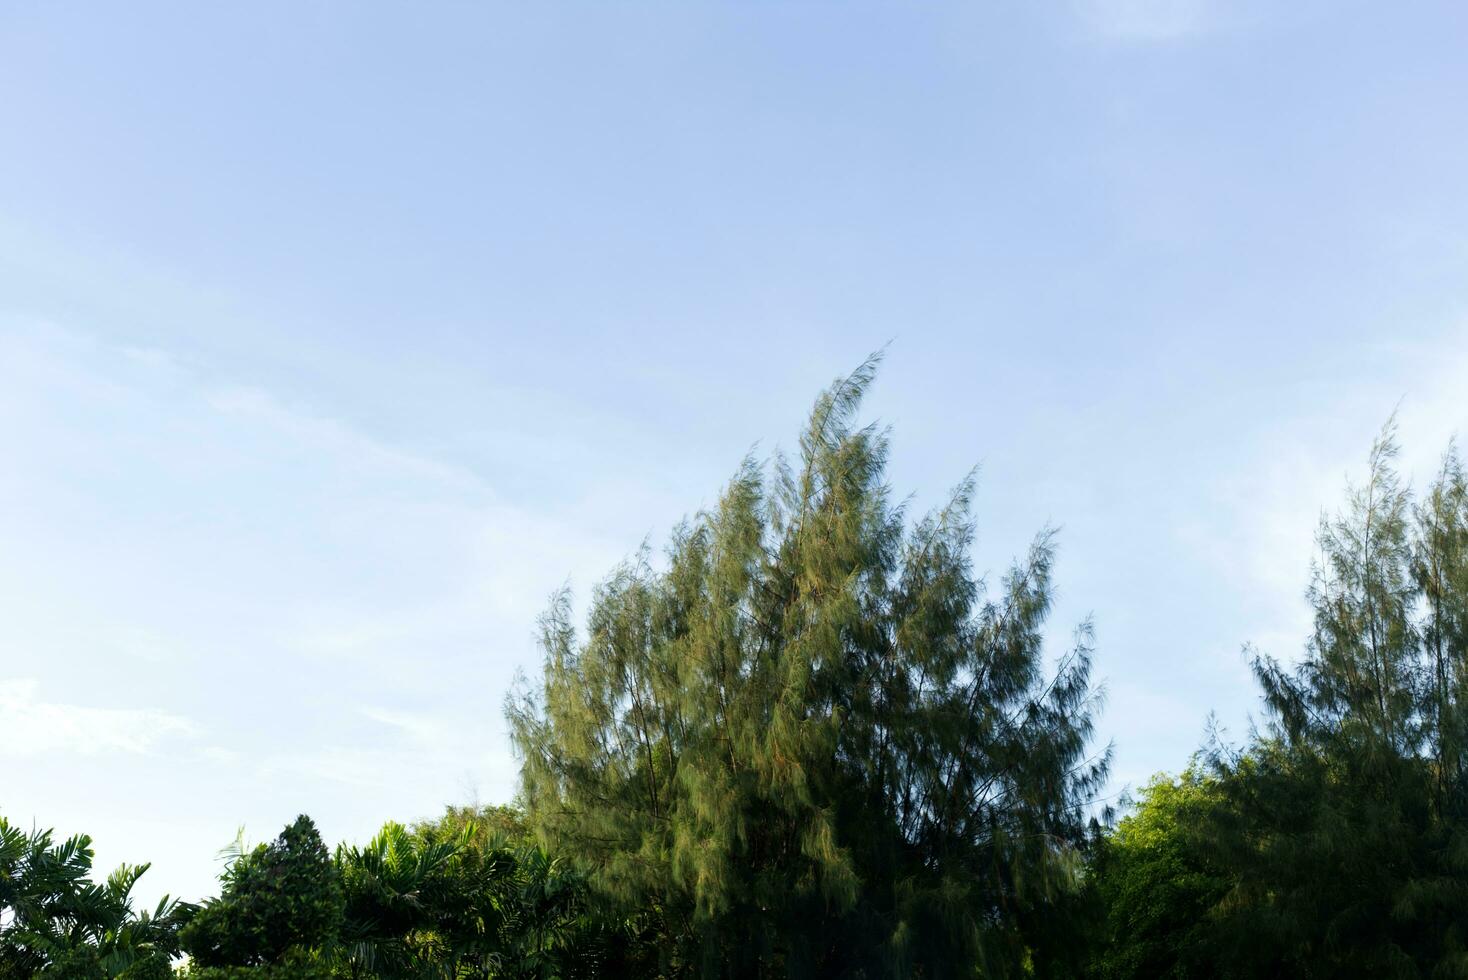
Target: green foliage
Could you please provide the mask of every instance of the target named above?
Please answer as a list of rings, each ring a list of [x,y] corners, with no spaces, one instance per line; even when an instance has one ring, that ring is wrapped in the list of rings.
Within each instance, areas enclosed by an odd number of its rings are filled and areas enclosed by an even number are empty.
[[[1468,975],[1468,777],[1462,756],[1468,712],[1468,487],[1454,449],[1417,504],[1392,467],[1398,451],[1390,424],[1371,451],[1367,482],[1351,491],[1342,514],[1322,522],[1310,598],[1316,624],[1304,658],[1293,668],[1259,655],[1254,667],[1264,692],[1267,724],[1241,752],[1214,745],[1207,775],[1189,772],[1180,784],[1155,783],[1140,808],[1110,835],[1094,866],[1096,889],[1107,909],[1110,944],[1099,949],[1094,972],[1107,977],[1440,977]]]
[[[192,963],[178,970],[175,975],[180,980],[332,980],[332,974],[326,966],[318,964],[301,963],[288,965],[233,966],[200,966]]]
[[[366,846],[340,846],[330,859],[309,819],[301,816],[275,843],[239,855],[224,873],[221,898],[204,906],[182,937],[193,959],[182,975],[197,980],[300,978],[566,978],[638,974],[624,969],[638,943],[623,922],[603,917],[591,901],[582,876],[545,852],[530,837],[518,811],[510,807],[450,808],[442,818],[411,827],[389,822]]]
[[[1316,625],[1305,659],[1292,671],[1264,656],[1255,661],[1271,722],[1243,763],[1223,752],[1214,757],[1229,806],[1213,827],[1212,843],[1237,880],[1219,913],[1221,948],[1235,974],[1399,977],[1468,973],[1468,791],[1460,753],[1468,663],[1461,615],[1468,591],[1468,500],[1461,468],[1451,448],[1423,504],[1415,506],[1392,466],[1397,449],[1390,424],[1372,449],[1367,483],[1352,491],[1343,514],[1321,524],[1320,556],[1310,594]]]
[[[1142,792],[1140,803],[1098,846],[1092,865],[1093,884],[1105,916],[1092,975],[1109,980],[1202,978],[1215,975],[1210,960],[1210,914],[1232,885],[1226,870],[1212,861],[1203,838],[1224,802],[1217,780],[1190,766],[1178,779],[1159,774]]]
[[[182,945],[200,966],[248,966],[305,962],[314,950],[333,945],[341,927],[344,903],[339,873],[310,818],[302,816],[285,828],[277,840],[236,858],[224,872],[221,898],[205,904],[181,933]]]
[[[501,953],[505,895],[513,889],[514,857],[500,846],[481,846],[474,822],[466,821],[449,831],[429,823],[412,832],[392,822],[364,847],[339,847],[336,858],[347,900],[339,954],[346,975],[457,976],[463,970],[482,976],[498,963]]]
[[[149,865],[122,866],[101,885],[90,881],[93,858],[90,838],[80,834],[57,844],[49,830],[24,831],[0,816],[0,977],[97,978],[101,980],[118,977],[147,980],[178,951],[178,927],[190,914],[193,907],[164,898],[152,912],[134,913],[130,892]]]
[[[436,820],[421,821],[413,826],[413,833],[427,839],[441,839],[458,836],[468,829],[475,846],[485,846],[492,843],[513,847],[533,844],[534,836],[521,809],[515,805],[451,806]]]
[[[23,831],[0,818],[0,980],[165,980],[182,946],[193,959],[176,974],[189,980],[295,980],[652,977],[1088,977],[1100,979],[1468,977],[1468,480],[1453,448],[1417,501],[1396,474],[1392,427],[1372,447],[1368,479],[1320,529],[1310,600],[1315,629],[1298,664],[1255,656],[1266,716],[1241,749],[1215,744],[1178,778],[1154,778],[1131,813],[1106,831],[1085,817],[1108,757],[1086,755],[1097,697],[1089,682],[1089,628],[1048,673],[1042,634],[1051,599],[1052,535],[1042,534],[991,599],[971,568],[971,481],[962,482],[947,505],[912,525],[885,482],[886,433],[854,424],[871,362],[819,399],[794,462],[744,463],[714,509],[681,524],[658,567],[645,550],[594,591],[584,639],[571,627],[570,598],[558,595],[544,619],[545,675],[508,707],[527,807],[459,807],[412,827],[390,822],[367,844],[328,851],[308,817],[227,865],[219,898],[199,908],[166,900],[150,913],[134,913],[129,896],[146,864],[93,883],[90,839]]]
[[[1104,775],[1106,756],[1086,758],[1096,697],[1088,682],[1092,641],[1086,626],[1054,674],[1045,675],[1042,628],[1050,605],[1053,537],[1044,532],[991,600],[970,568],[972,480],[962,482],[946,506],[909,528],[885,481],[887,436],[853,421],[876,364],[873,360],[819,398],[793,466],[778,458],[769,472],[746,460],[714,509],[677,528],[661,571],[643,553],[594,592],[585,641],[577,641],[565,594],[544,617],[545,679],[510,705],[513,738],[523,760],[523,790],[536,830],[553,850],[573,857],[598,893],[649,922],[669,973],[715,975],[990,976],[1065,972],[1076,944],[1057,928],[1069,918],[1085,832],[1082,808]]]
[[[172,980],[175,976],[170,957],[159,953],[155,953],[144,958],[136,960],[118,974],[118,980]]]
[[[534,842],[519,811],[510,807],[450,808],[441,819],[418,824],[410,832],[391,824],[367,849],[339,849],[338,856],[349,896],[345,937],[357,935],[398,952],[397,970],[408,976],[411,963],[426,976],[572,977],[616,974],[638,947],[626,924],[604,915],[590,897],[583,876]],[[395,921],[387,910],[411,894],[412,903]],[[377,933],[375,939],[359,931],[366,924]]]

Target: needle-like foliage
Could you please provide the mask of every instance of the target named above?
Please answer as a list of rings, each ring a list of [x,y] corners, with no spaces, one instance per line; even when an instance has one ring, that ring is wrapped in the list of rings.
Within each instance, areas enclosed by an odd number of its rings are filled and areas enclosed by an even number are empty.
[[[1213,961],[1224,976],[1415,977],[1468,975],[1468,786],[1463,763],[1463,736],[1468,705],[1468,495],[1462,469],[1452,448],[1420,502],[1415,502],[1393,467],[1398,449],[1390,423],[1372,448],[1366,482],[1350,492],[1344,512],[1321,523],[1314,580],[1308,593],[1316,624],[1304,659],[1292,668],[1260,655],[1255,668],[1264,692],[1268,724],[1243,754],[1214,751],[1216,785],[1223,799],[1200,834],[1212,866],[1227,868],[1234,883],[1213,912],[1216,940]]]
[[[1050,970],[1069,940],[1053,942],[1074,881],[1087,804],[1103,777],[1108,753],[1087,754],[1097,696],[1090,683],[1091,633],[1084,625],[1073,648],[1047,674],[1042,629],[1052,598],[1053,533],[1044,531],[991,598],[971,567],[973,479],[963,480],[945,506],[910,527],[887,485],[888,435],[855,419],[878,362],[874,357],[819,397],[794,459],[763,467],[746,459],[714,508],[678,526],[659,569],[645,551],[617,570],[594,592],[584,639],[573,629],[569,595],[558,595],[543,619],[543,683],[511,700],[509,714],[532,822],[548,844],[586,869],[595,888],[630,910],[651,911],[662,935],[663,969],[671,975],[778,976],[1003,976]]]

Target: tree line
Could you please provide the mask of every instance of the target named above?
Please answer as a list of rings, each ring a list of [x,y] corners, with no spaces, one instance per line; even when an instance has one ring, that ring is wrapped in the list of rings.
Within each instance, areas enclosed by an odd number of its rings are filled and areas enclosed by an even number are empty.
[[[129,893],[145,865],[92,882],[89,840],[23,831],[0,818],[0,977],[195,978],[771,977],[1060,978],[1448,977],[1468,974],[1468,486],[1454,448],[1419,496],[1399,479],[1392,426],[1372,446],[1366,480],[1320,528],[1309,592],[1315,628],[1296,660],[1254,655],[1261,718],[1239,746],[1210,739],[1179,776],[1159,775],[1115,814],[1100,800],[1111,750],[1094,742],[1101,695],[1091,678],[1092,629],[1082,622],[1059,652],[1046,644],[1056,537],[1047,529],[992,587],[972,566],[972,476],[932,513],[915,517],[887,483],[888,431],[858,422],[861,401],[876,372],[875,358],[819,396],[793,456],[744,461],[714,506],[678,524],[661,560],[643,549],[598,585],[578,631],[568,594],[556,595],[541,622],[543,672],[519,685],[505,705],[522,774],[514,806],[460,809],[412,826],[390,823],[368,844],[328,849],[306,816],[268,844],[233,849],[216,898],[134,911]]]

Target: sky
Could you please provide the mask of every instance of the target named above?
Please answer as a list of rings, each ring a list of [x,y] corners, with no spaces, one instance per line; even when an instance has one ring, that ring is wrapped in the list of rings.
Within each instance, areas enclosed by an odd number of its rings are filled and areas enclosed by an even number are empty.
[[[1421,486],[1451,436],[1468,428],[1468,63],[1464,4],[1162,0],[963,2],[296,3],[248,4],[10,3],[0,9],[0,815],[95,837],[99,869],[150,859],[140,894],[211,895],[221,850],[241,828],[258,842],[304,811],[330,840],[364,841],[384,820],[432,817],[445,803],[509,801],[517,781],[501,709],[517,670],[538,671],[534,620],[564,582],[582,598],[614,564],[714,499],[743,456],[791,446],[816,392],[884,344],[888,352],[865,416],[892,426],[892,484],[920,513],[979,465],[977,565],[996,576],[1046,523],[1061,527],[1053,651],[1092,615],[1107,702],[1097,732],[1116,746],[1110,795],[1187,764],[1212,713],[1236,740],[1259,706],[1243,645],[1291,659],[1304,647],[1312,535],[1395,408],[1409,476]]]

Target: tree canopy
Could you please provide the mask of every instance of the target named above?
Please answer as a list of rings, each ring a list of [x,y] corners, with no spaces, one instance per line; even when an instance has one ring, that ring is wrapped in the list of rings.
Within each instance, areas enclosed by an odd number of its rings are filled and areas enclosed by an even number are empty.
[[[170,976],[169,962],[178,952],[177,930],[192,908],[164,897],[152,912],[135,912],[130,893],[149,865],[122,865],[100,884],[91,880],[93,854],[91,838],[78,834],[58,843],[50,830],[26,831],[0,816],[0,979],[39,977],[90,980],[117,977],[139,980]]]
[[[146,864],[93,882],[91,840],[0,824],[0,980],[253,980],[906,977],[1251,980],[1255,978],[1444,978],[1468,974],[1468,480],[1453,446],[1420,494],[1398,474],[1395,429],[1389,424],[1369,452],[1366,478],[1321,525],[1307,593],[1314,624],[1298,658],[1251,655],[1263,713],[1240,745],[1209,741],[1179,776],[1157,775],[1116,822],[1097,798],[1110,754],[1091,745],[1100,694],[1092,684],[1089,623],[1065,647],[1046,647],[1056,536],[1046,529],[991,590],[973,567],[972,475],[934,512],[914,518],[888,483],[889,433],[858,418],[875,359],[821,394],[790,458],[744,460],[714,506],[681,522],[661,556],[644,547],[593,590],[579,631],[568,592],[556,595],[542,620],[543,668],[505,706],[522,767],[520,800],[506,807],[454,807],[419,823],[388,822],[369,842],[329,847],[305,815],[266,845],[236,848],[213,900],[134,912],[131,893]]]
[[[1047,671],[1043,626],[1051,604],[1054,534],[1044,530],[991,598],[971,567],[973,477],[963,480],[943,507],[911,524],[887,483],[888,433],[856,420],[877,365],[874,358],[821,395],[800,438],[798,456],[762,466],[747,458],[714,506],[679,525],[659,566],[645,550],[613,573],[593,594],[583,639],[572,626],[570,596],[559,595],[543,619],[544,676],[509,707],[530,821],[549,846],[573,856],[598,892],[627,909],[655,909],[666,971],[675,975],[774,976],[1001,976],[1060,967],[1069,944],[1052,936],[1074,891],[1089,802],[1106,771],[1107,752],[1088,753],[1098,692],[1090,685],[1091,630],[1085,623],[1055,669]]]
[[[1231,947],[1251,951],[1239,972],[1338,976],[1411,977],[1468,972],[1468,787],[1461,759],[1468,663],[1463,614],[1468,594],[1468,494],[1456,452],[1450,447],[1423,499],[1416,503],[1393,466],[1398,452],[1393,425],[1387,426],[1370,453],[1367,480],[1349,492],[1345,510],[1319,527],[1319,554],[1308,596],[1314,610],[1314,631],[1302,660],[1292,668],[1261,655],[1254,664],[1265,698],[1267,725],[1243,760],[1219,752],[1214,758],[1232,807],[1211,838],[1237,877],[1223,924],[1234,926]]]
[[[1435,477],[1417,500],[1394,468],[1398,452],[1394,425],[1387,425],[1369,453],[1366,482],[1349,489],[1344,510],[1321,521],[1309,598],[1315,623],[1302,657],[1294,664],[1256,654],[1253,666],[1263,694],[1264,721],[1243,747],[1211,746],[1203,772],[1191,771],[1181,785],[1154,783],[1136,814],[1121,823],[1094,869],[1113,927],[1130,922],[1136,931],[1113,930],[1110,949],[1100,957],[1104,976],[1333,977],[1436,977],[1468,975],[1468,789],[1463,760],[1468,664],[1468,488],[1456,451],[1450,446]],[[1145,831],[1156,843],[1139,849],[1137,836]]]

